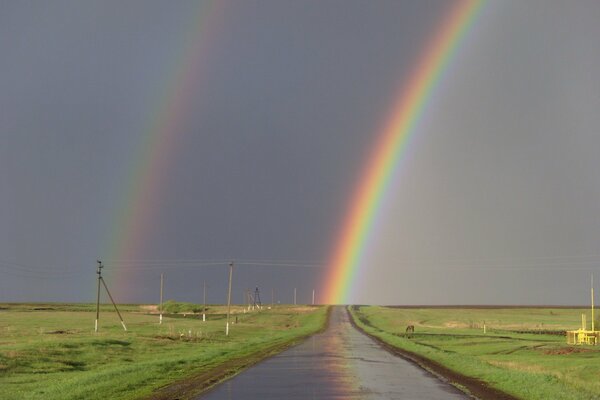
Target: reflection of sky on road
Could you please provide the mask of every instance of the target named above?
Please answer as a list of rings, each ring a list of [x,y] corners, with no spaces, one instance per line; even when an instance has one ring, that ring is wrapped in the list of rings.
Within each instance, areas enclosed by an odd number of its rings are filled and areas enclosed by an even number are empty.
[[[275,399],[422,399],[465,399],[463,395],[451,387],[430,376],[419,368],[383,350],[370,339],[360,333],[350,325],[346,311],[342,307],[333,308],[329,328],[323,333],[315,335],[303,343],[263,362],[241,373],[198,399],[258,399],[262,400]]]
[[[346,314],[333,313],[330,328],[325,334],[313,339],[315,342],[320,341],[320,347],[323,354],[324,368],[329,371],[336,371],[333,381],[331,383],[334,392],[347,398],[361,398],[355,365],[351,360],[351,350],[348,342],[347,331],[351,328],[349,324],[342,324],[340,320]],[[314,352],[318,355],[319,348],[315,345]]]

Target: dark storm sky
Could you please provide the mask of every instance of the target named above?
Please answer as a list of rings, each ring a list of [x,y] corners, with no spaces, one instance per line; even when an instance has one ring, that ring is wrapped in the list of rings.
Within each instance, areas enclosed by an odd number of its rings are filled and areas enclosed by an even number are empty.
[[[453,3],[436,1],[233,1],[219,4],[211,17],[208,35],[202,66],[192,81],[194,90],[167,164],[156,208],[140,260],[150,260],[124,272],[117,262],[107,262],[106,274],[118,300],[156,302],[159,272],[166,272],[167,298],[200,302],[202,281],[209,282],[209,301],[220,302],[225,299],[226,267],[205,267],[159,264],[155,260],[267,260],[269,264],[296,264],[304,267],[239,265],[234,280],[234,300],[240,301],[243,289],[260,286],[267,300],[274,287],[281,302],[291,302],[293,287],[299,287],[299,302],[309,302],[311,289],[319,286],[355,184],[392,105],[418,57]],[[600,7],[596,2],[492,1],[487,4],[447,70],[387,194],[351,299],[358,303],[499,303],[586,304],[589,273],[600,264],[600,191],[598,151],[600,143],[600,47]],[[121,221],[116,221],[137,153],[181,59],[180,50],[200,11],[211,9],[189,1],[94,1],[14,2],[0,1],[0,301],[90,301],[94,299],[95,259],[111,257],[105,252]]]

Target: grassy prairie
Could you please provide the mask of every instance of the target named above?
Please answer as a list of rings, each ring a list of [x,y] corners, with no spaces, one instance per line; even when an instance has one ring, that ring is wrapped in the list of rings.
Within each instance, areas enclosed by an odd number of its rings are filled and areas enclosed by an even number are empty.
[[[444,308],[394,308],[365,306],[351,309],[355,320],[363,329],[392,345],[435,361],[457,372],[483,380],[493,387],[522,399],[600,399],[600,348],[592,346],[567,346],[564,335],[533,333],[576,329],[580,327],[581,314],[590,311],[579,309],[553,308],[516,308],[496,309]],[[415,334],[410,338],[403,337],[407,325],[415,325]],[[486,333],[482,333],[485,321]]]
[[[163,324],[159,325],[157,315],[148,313],[154,308],[135,305],[120,306],[128,331],[124,332],[111,306],[103,304],[100,319],[100,332],[94,334],[95,305],[45,304],[0,304],[0,399],[131,399],[148,395],[152,390],[179,379],[211,369],[228,360],[244,357],[275,345],[284,343],[319,330],[326,320],[326,307],[278,306],[272,310],[244,313],[242,307],[232,307],[230,336],[225,336],[225,307],[209,306],[206,323],[197,315],[170,314],[164,317]]]

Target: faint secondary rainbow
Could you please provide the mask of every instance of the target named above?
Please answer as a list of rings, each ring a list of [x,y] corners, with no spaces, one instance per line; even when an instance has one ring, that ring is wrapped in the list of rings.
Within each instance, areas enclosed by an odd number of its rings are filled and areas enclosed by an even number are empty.
[[[366,245],[367,240],[378,211],[392,178],[396,166],[402,158],[410,138],[415,132],[427,106],[428,102],[461,42],[473,24],[484,2],[483,0],[459,0],[447,14],[415,65],[415,69],[404,86],[378,138],[357,185],[332,253],[324,286],[325,303],[334,304],[347,303]]]
[[[222,8],[217,0],[200,2],[195,7],[180,42],[180,47],[170,61],[162,88],[162,92],[156,94],[156,103],[146,122],[142,137],[131,158],[131,167],[123,188],[120,203],[112,226],[107,254],[108,263],[116,262],[113,272],[117,275],[113,278],[117,293],[124,294],[126,289],[131,288],[133,271],[119,268],[125,266],[123,262],[139,259],[142,255],[148,239],[153,233],[153,225],[159,212],[164,186],[167,182],[168,168],[175,154],[189,116],[192,97],[197,94],[205,74],[207,55],[216,32],[216,23]],[[136,294],[128,290],[128,298],[119,297],[118,301],[131,301]]]

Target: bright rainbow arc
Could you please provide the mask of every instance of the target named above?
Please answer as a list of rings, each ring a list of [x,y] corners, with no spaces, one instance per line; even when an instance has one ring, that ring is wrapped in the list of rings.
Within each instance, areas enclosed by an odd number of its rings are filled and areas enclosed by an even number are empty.
[[[447,16],[420,58],[407,84],[402,90],[397,102],[393,105],[391,114],[381,133],[357,186],[330,261],[324,287],[326,304],[347,304],[366,245],[380,206],[393,177],[394,171],[402,156],[423,115],[429,100],[463,39],[473,24],[483,4],[483,0],[460,0]]]
[[[109,259],[122,261],[139,259],[148,237],[152,235],[152,223],[158,213],[162,199],[163,187],[167,182],[167,169],[177,151],[178,142],[185,130],[185,123],[190,114],[189,105],[194,103],[190,100],[198,89],[203,76],[203,68],[215,29],[214,25],[220,11],[216,1],[200,2],[192,17],[189,27],[185,31],[181,46],[168,71],[162,94],[157,96],[158,101],[147,122],[143,140],[136,148],[130,174],[126,180],[119,210],[112,225],[113,229],[107,253]],[[132,301],[136,294],[130,291],[131,272],[121,271],[117,266],[116,292],[120,294],[119,301]]]

